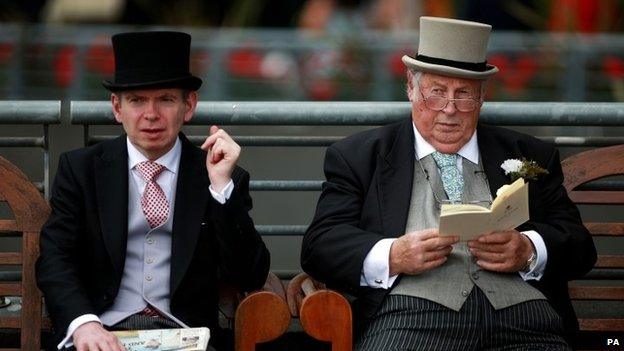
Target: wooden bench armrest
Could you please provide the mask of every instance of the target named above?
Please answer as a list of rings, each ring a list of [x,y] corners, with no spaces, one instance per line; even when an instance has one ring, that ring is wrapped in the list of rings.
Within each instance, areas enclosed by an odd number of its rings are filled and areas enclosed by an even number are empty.
[[[290,311],[293,316],[299,316],[302,327],[307,334],[318,340],[332,343],[332,351],[343,351],[352,350],[352,313],[350,305],[347,299],[337,292],[326,288],[324,284],[317,281],[302,272],[289,283],[287,290],[288,303]]]
[[[287,305],[284,299],[273,292],[267,291],[258,291],[252,293],[245,297],[239,305],[236,311],[234,332],[235,330],[235,351],[251,351],[255,350],[256,344],[273,340],[285,333],[290,323],[291,316]]]

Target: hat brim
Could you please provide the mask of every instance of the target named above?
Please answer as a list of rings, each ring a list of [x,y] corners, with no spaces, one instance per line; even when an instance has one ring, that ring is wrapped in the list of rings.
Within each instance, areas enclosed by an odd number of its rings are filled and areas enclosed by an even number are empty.
[[[409,68],[424,72],[437,74],[454,77],[470,79],[476,79],[483,80],[487,79],[499,71],[497,67],[493,65],[487,64],[487,69],[484,71],[474,71],[443,65],[434,64],[423,62],[406,55],[405,54],[402,58],[403,63]]]
[[[201,87],[202,83],[201,79],[192,75],[188,76],[163,80],[135,83],[120,84],[107,80],[102,80],[102,85],[111,92],[117,92],[130,90],[147,89],[159,89],[174,88],[187,89],[192,91],[196,91]]]

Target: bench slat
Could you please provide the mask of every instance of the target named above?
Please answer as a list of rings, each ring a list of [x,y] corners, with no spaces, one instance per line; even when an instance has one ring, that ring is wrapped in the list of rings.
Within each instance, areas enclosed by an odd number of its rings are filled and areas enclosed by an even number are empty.
[[[0,319],[0,328],[6,328],[15,329],[20,328],[21,324],[20,317],[4,317]]]
[[[614,223],[604,222],[588,222],[584,223],[585,227],[589,230],[592,235],[597,236],[624,236],[624,223],[618,223],[612,222]]]
[[[0,295],[18,296],[22,296],[22,291],[21,286],[19,283],[0,283]]]
[[[0,253],[0,265],[21,265],[22,263],[22,255],[21,253],[13,252],[8,252],[4,253]]]
[[[579,321],[580,330],[585,331],[624,331],[624,319],[600,319],[584,318],[580,318]]]
[[[0,220],[0,231],[18,231],[17,224],[15,220],[11,220],[3,219],[4,220]]]
[[[570,295],[572,299],[583,300],[624,300],[624,287],[615,286],[611,287],[603,286],[570,286],[569,289]]]
[[[598,258],[595,268],[624,268],[624,256],[618,255],[599,255]]]
[[[569,193],[569,197],[577,204],[624,204],[624,194],[620,191],[573,191]]]

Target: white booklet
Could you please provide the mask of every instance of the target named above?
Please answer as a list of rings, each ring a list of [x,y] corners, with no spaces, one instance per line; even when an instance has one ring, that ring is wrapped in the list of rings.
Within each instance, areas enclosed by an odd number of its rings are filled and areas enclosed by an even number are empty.
[[[474,239],[480,235],[494,231],[498,231],[512,229],[520,225],[529,220],[528,185],[522,178],[520,178],[510,185],[506,185],[497,191],[497,196],[490,209],[479,205],[471,204],[443,204],[441,208],[439,223],[439,232],[441,236],[459,235],[461,241],[466,241]]]
[[[194,351],[202,351],[206,350],[210,336],[210,332],[208,328],[203,327],[199,328],[160,329],[152,330],[115,331],[113,332],[128,351],[171,351],[175,350]]]

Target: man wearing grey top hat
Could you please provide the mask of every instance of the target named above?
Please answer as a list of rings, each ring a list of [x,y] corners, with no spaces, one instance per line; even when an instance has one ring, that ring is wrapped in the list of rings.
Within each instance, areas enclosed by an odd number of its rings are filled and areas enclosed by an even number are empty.
[[[250,217],[249,173],[236,165],[241,149],[224,130],[213,125],[201,149],[193,145],[180,131],[183,124],[191,120],[196,109],[201,79],[189,73],[190,35],[178,32],[135,32],[113,35],[112,40],[115,57],[115,78],[102,84],[110,91],[113,116],[123,127],[126,135],[61,155],[50,201],[52,212],[41,233],[41,254],[37,263],[37,282],[44,295],[55,333],[55,348],[74,347],[78,350],[124,350],[110,330],[210,327],[210,344],[220,348],[223,338],[218,326],[218,281],[226,281],[248,291],[260,288],[265,282],[269,267],[269,254]]]
[[[441,18],[421,17],[418,55],[402,57],[407,69],[407,94],[412,106],[411,119],[354,135],[328,147],[324,169],[327,178],[312,222],[303,240],[301,265],[311,276],[355,297],[353,304],[356,323],[356,350],[569,350],[568,341],[579,327],[568,295],[567,282],[586,274],[596,262],[596,250],[589,234],[582,224],[578,211],[562,186],[563,177],[558,152],[554,147],[529,136],[478,122],[486,80],[499,70],[486,62],[486,50],[491,26],[480,23]],[[474,240],[460,243],[458,237],[440,236],[437,229],[440,206],[444,202],[481,203],[490,204],[498,188],[511,181],[501,166],[507,159],[530,160],[548,172],[529,182],[530,220],[518,228],[482,234]]]

